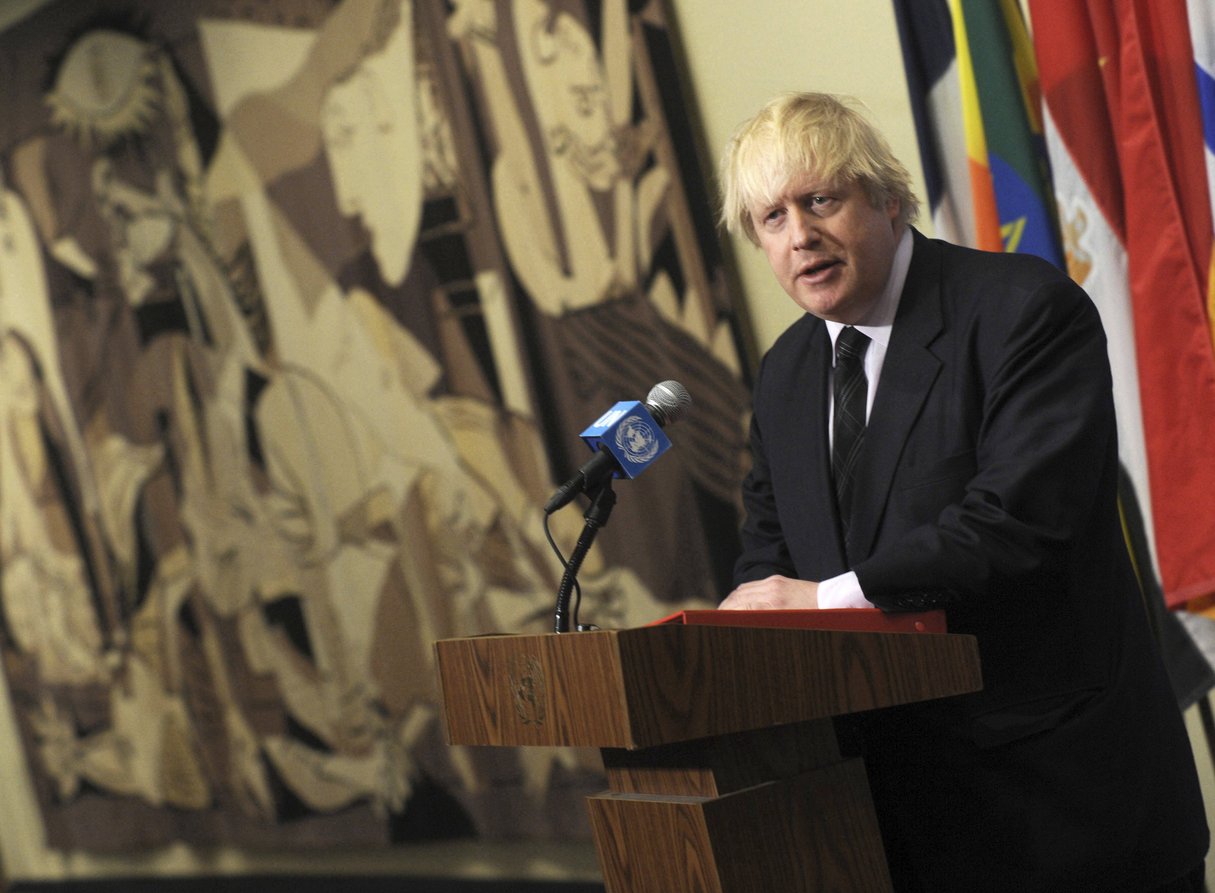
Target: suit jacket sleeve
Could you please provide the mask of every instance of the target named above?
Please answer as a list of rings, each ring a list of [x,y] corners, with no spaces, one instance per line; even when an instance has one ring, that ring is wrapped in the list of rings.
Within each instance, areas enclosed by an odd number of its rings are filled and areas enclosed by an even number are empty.
[[[884,607],[917,608],[1018,589],[1057,590],[1071,570],[1076,549],[1092,549],[1094,518],[1115,516],[1117,451],[1112,393],[1104,333],[1093,302],[1071,281],[1055,274],[1018,285],[1015,273],[1011,283],[972,283],[979,296],[969,303],[944,301],[949,313],[943,336],[931,346],[941,359],[941,371],[925,403],[925,417],[913,428],[892,481],[879,533],[869,554],[854,566],[867,598]],[[912,473],[905,460],[932,454],[936,454]]]
[[[758,418],[753,416],[750,427],[752,465],[743,485],[745,520],[741,533],[743,551],[735,566],[735,584],[758,580],[774,575],[796,578],[798,573],[782,530],[761,430]]]

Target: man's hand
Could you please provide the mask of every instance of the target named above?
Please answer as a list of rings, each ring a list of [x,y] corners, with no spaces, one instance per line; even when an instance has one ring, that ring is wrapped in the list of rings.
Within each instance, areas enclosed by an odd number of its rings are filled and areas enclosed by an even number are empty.
[[[791,579],[777,574],[762,580],[744,583],[737,588],[719,605],[719,609],[734,610],[813,609],[818,609],[818,582]]]

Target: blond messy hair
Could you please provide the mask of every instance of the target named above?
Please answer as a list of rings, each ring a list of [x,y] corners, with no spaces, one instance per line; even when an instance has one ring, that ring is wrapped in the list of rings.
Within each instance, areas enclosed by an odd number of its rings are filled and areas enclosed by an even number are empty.
[[[787,93],[768,102],[754,117],[739,127],[728,142],[719,167],[722,193],[721,222],[732,235],[741,231],[754,245],[759,243],[751,216],[751,209],[770,204],[781,189],[795,176],[805,171],[829,181],[858,183],[864,189],[873,207],[882,208],[891,197],[899,201],[899,222],[910,223],[916,219],[920,204],[912,189],[909,172],[893,154],[886,140],[861,110],[863,106],[854,99],[822,93]]]

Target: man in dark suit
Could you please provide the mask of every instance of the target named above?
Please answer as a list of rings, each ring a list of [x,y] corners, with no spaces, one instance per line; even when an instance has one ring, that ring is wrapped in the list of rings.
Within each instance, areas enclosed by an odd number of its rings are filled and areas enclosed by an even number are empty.
[[[944,607],[950,630],[978,637],[985,688],[973,695],[864,715],[857,726],[896,887],[901,890],[1030,891],[1200,890],[1208,833],[1190,745],[1152,638],[1121,528],[1116,493],[1118,459],[1109,367],[1101,321],[1089,297],[1051,264],[1029,256],[978,252],[927,238],[910,228],[918,206],[906,171],[871,124],[848,103],[819,93],[779,97],[736,133],[722,162],[723,221],[763,249],[780,284],[806,314],[782,335],[764,358],[756,383],[752,427],[753,467],[743,489],[747,515],[734,592],[721,604],[726,609],[876,607],[892,611]],[[849,372],[850,356],[864,374]]]

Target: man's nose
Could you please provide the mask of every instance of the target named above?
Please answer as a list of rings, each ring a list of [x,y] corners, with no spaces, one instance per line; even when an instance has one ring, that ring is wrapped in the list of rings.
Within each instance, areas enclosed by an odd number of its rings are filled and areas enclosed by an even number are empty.
[[[820,236],[816,219],[806,211],[798,209],[791,213],[790,220],[790,232],[793,248],[798,249],[813,247],[818,241]]]

